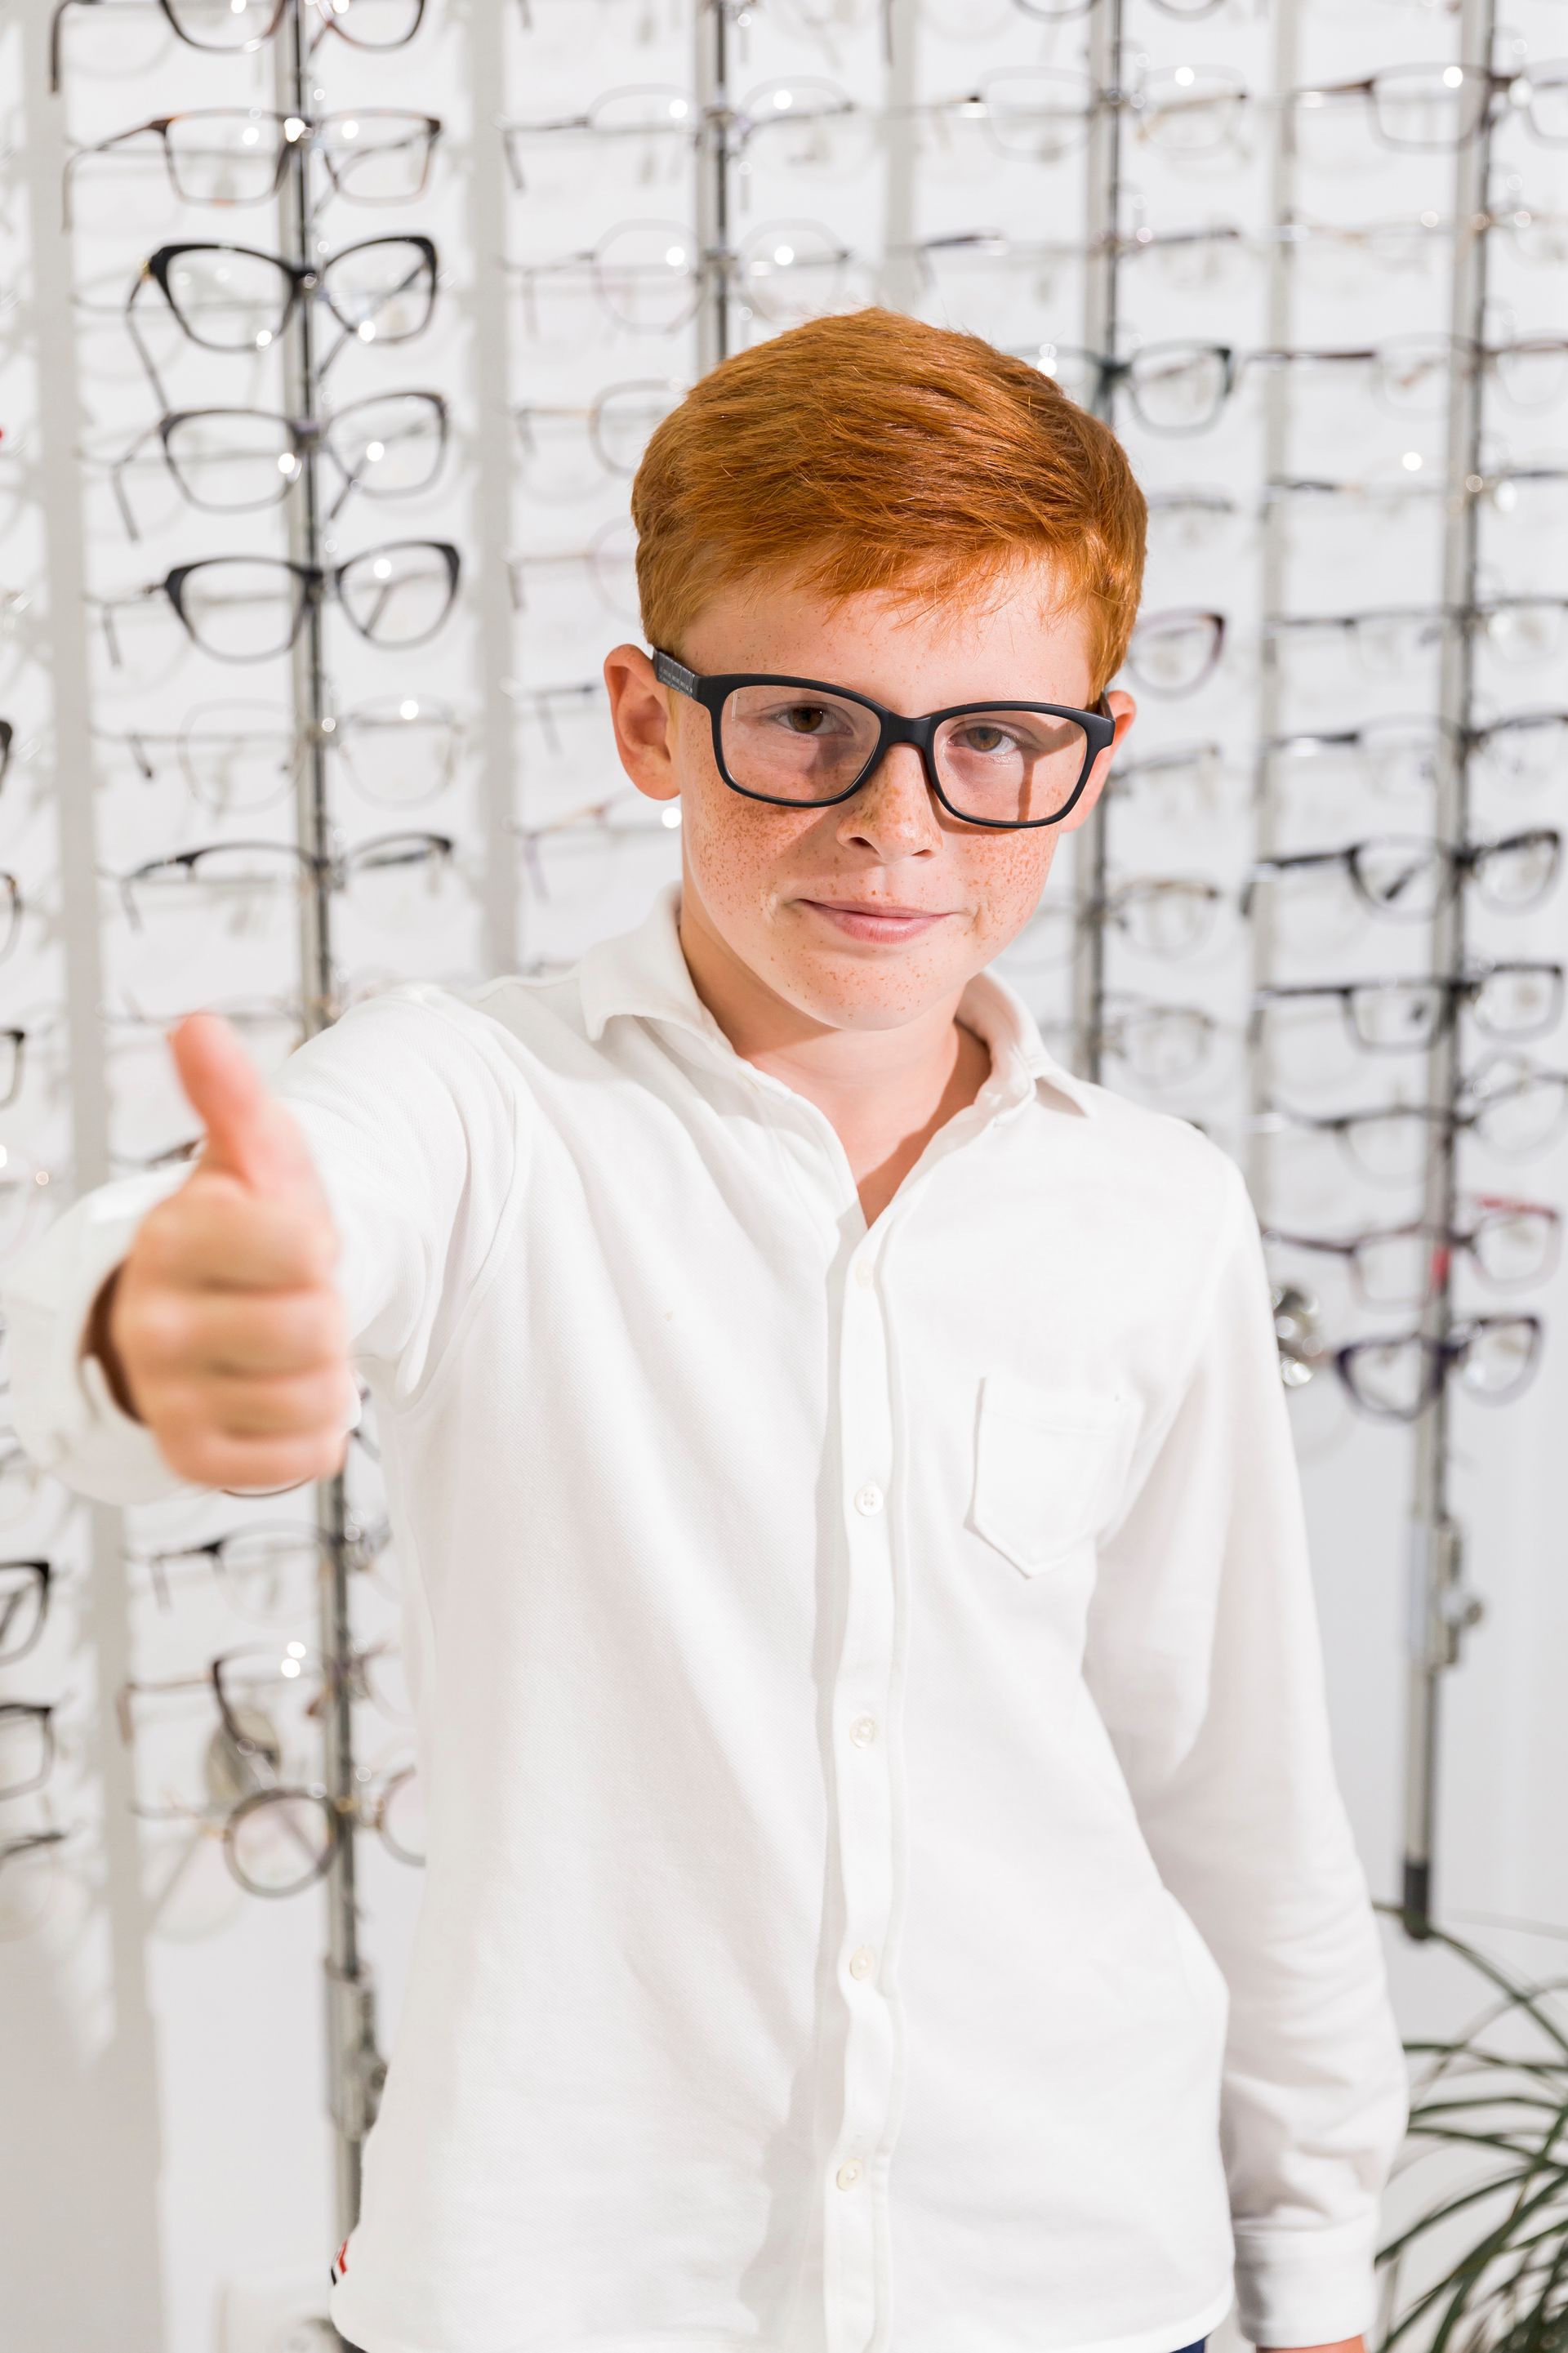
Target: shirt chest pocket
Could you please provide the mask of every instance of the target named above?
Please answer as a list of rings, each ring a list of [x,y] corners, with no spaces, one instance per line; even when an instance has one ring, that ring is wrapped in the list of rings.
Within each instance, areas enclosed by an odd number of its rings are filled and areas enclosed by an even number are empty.
[[[1131,1399],[1080,1388],[1038,1386],[1012,1374],[993,1372],[982,1379],[977,1417],[973,1483],[968,1524],[1028,1577],[1068,1556],[1109,1523],[1120,1496],[1131,1449]]]

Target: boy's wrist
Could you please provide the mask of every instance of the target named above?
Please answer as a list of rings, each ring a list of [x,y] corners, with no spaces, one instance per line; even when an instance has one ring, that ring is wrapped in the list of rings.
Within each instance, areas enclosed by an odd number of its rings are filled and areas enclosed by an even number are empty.
[[[110,1392],[116,1405],[132,1419],[140,1421],[111,1335],[110,1318],[115,1293],[124,1263],[121,1260],[110,1271],[99,1287],[85,1324],[80,1354],[97,1357],[102,1366]]]

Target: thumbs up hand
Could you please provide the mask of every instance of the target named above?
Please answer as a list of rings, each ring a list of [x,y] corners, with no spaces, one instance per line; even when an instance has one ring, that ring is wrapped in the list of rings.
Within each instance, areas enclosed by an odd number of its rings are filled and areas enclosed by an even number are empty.
[[[85,1345],[100,1358],[117,1401],[152,1430],[168,1467],[183,1478],[214,1488],[282,1486],[329,1475],[342,1466],[352,1379],[346,1312],[332,1273],[341,1247],[325,1194],[298,1123],[270,1093],[231,1025],[216,1014],[195,1013],[170,1034],[183,1090],[205,1127],[205,1148],[187,1180],[144,1216],[129,1252],[98,1293]]]

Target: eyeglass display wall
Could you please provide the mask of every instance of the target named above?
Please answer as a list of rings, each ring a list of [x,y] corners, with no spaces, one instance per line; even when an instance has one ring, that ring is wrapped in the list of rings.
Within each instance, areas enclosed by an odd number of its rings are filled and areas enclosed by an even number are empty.
[[[1390,1953],[1403,2002],[1433,1999],[1416,1956],[1425,1920],[1479,1922],[1528,1963],[1568,1898],[1552,1836],[1563,1369],[1552,1340],[1568,1095],[1561,1023],[1568,425],[1568,65],[1552,0],[1432,8],[1414,0],[77,0],[0,17],[0,1249],[23,1249],[77,1188],[180,1154],[192,1131],[162,1032],[196,1003],[227,1012],[266,1068],[347,1004],[395,980],[552,970],[636,918],[679,866],[679,813],[643,801],[615,761],[598,663],[637,628],[627,491],[647,434],[700,370],[801,319],[874,301],[983,334],[1042,368],[1121,434],[1151,501],[1148,591],[1124,676],[1141,715],[1097,819],[1063,849],[1040,912],[1001,965],[1075,1066],[1202,1125],[1246,1166],[1277,1273],[1281,1357],[1308,1493],[1341,1767],[1375,1892],[1405,1908]],[[327,2258],[351,2220],[421,1880],[416,1730],[402,1670],[396,1562],[368,1411],[340,1483],[279,1497],[110,1510],[77,1503],[0,1440],[0,2001],[30,2032],[6,2057],[16,2277],[37,2340],[250,2353],[321,2342]],[[59,2180],[80,2187],[70,2266],[58,2261]]]

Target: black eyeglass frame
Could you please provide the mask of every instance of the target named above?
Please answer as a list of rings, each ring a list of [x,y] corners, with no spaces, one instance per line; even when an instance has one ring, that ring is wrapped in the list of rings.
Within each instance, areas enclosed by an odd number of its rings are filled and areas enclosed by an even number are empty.
[[[10,1799],[30,1794],[42,1787],[48,1778],[58,1755],[54,1725],[55,1704],[17,1701],[0,1701],[0,1722],[27,1720],[36,1724],[38,1729],[41,1761],[40,1768],[26,1780],[0,1785],[0,1797]]]
[[[0,1572],[24,1573],[26,1581],[16,1586],[8,1597],[0,1592],[0,1660],[9,1667],[29,1653],[38,1641],[47,1618],[54,1576],[52,1562],[43,1557],[24,1557],[0,1560]],[[30,1630],[19,1643],[8,1641],[8,1631],[14,1614],[26,1624],[29,1595],[35,1599],[37,1613]]]
[[[163,412],[174,408],[138,325],[137,306],[145,287],[153,283],[187,343],[233,357],[253,356],[254,346],[217,343],[195,331],[169,283],[174,266],[184,254],[232,253],[269,265],[286,284],[268,335],[273,342],[286,331],[302,300],[321,301],[340,329],[338,340],[321,359],[317,375],[321,378],[346,343],[359,339],[361,323],[349,317],[335,300],[329,280],[331,272],[348,256],[390,246],[405,246],[416,255],[416,267],[393,291],[402,292],[422,280],[429,291],[419,324],[403,333],[378,335],[384,345],[414,341],[427,329],[436,301],[439,267],[437,248],[430,237],[411,232],[395,232],[352,242],[308,267],[289,261],[286,257],[225,240],[196,239],[164,245],[142,261],[122,307],[121,321]]]
[[[119,597],[100,600],[99,610],[112,668],[123,667],[112,615],[115,607],[137,605],[164,596],[194,646],[214,659],[237,663],[272,659],[292,649],[310,610],[330,596],[335,599],[350,623],[365,641],[390,651],[403,651],[431,641],[449,617],[461,580],[461,556],[454,543],[432,540],[411,539],[383,543],[341,563],[326,566],[312,565],[280,557],[223,556],[204,558],[174,568],[163,578]],[[263,565],[289,576],[293,584],[289,634],[283,644],[255,653],[221,653],[205,641],[192,621],[186,598],[189,581],[194,575],[235,564]],[[437,619],[416,638],[386,640],[360,620],[342,594],[342,580],[364,562],[411,548],[426,550],[439,557],[447,577],[447,597]]]
[[[666,651],[654,649],[652,658],[656,678],[703,706],[709,714],[716,765],[724,783],[741,796],[774,806],[816,809],[840,805],[858,791],[893,745],[906,744],[919,751],[927,785],[943,807],[961,823],[1000,830],[1031,829],[1062,823],[1080,802],[1098,760],[1114,743],[1116,723],[1102,694],[1098,711],[1019,699],[968,702],[921,715],[901,714],[861,693],[820,681],[770,673],[696,674]],[[724,703],[731,692],[750,686],[778,686],[802,689],[852,702],[874,713],[879,725],[876,744],[849,786],[831,797],[807,801],[763,794],[738,784],[729,771],[723,754],[721,717]],[[1064,806],[1047,817],[1020,820],[981,818],[958,808],[948,797],[938,776],[932,748],[937,727],[953,717],[998,712],[1027,712],[1074,721],[1085,730],[1087,748],[1079,776]]]

